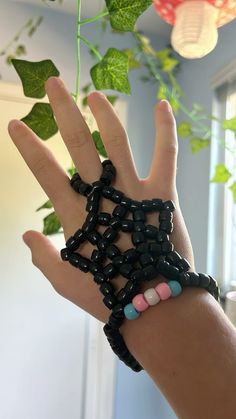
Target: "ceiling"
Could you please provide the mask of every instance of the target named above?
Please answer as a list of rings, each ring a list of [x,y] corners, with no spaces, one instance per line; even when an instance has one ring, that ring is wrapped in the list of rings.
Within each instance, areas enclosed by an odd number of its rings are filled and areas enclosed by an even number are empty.
[[[146,32],[150,32],[155,33],[162,36],[169,36],[171,30],[171,26],[161,20],[154,10],[152,6],[139,18],[138,23],[138,29],[142,30]],[[55,0],[54,2],[47,0],[14,0],[14,2],[27,4],[31,4],[39,6],[44,8],[48,8],[62,12],[72,14],[76,14],[77,0],[62,0],[62,3],[60,5],[60,0]],[[82,0],[82,17],[91,17],[96,15],[100,11],[101,11],[105,4],[105,0]]]

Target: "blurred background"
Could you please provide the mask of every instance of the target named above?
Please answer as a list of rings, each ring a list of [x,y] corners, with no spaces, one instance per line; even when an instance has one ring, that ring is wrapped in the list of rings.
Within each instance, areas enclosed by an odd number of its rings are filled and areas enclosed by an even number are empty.
[[[21,236],[27,228],[42,230],[42,213],[34,211],[47,199],[12,144],[7,131],[7,125],[10,119],[22,117],[28,113],[35,101],[24,96],[20,80],[13,67],[6,64],[0,55],[0,140],[1,146],[0,161],[1,208],[0,229],[1,233],[0,252],[0,328],[1,332],[0,355],[0,418],[9,419],[101,419],[172,419],[176,417],[168,402],[145,372],[134,373],[114,356],[103,334],[101,323],[93,319],[80,309],[56,294],[50,285],[31,263],[29,253],[22,241]],[[235,162],[216,141],[196,155],[191,152],[188,140],[179,139],[179,149],[177,181],[181,206],[193,245],[197,270],[214,275],[224,289],[229,289],[236,277],[236,272],[232,257],[235,249],[235,218],[232,194],[223,186],[209,183],[216,164],[228,161],[234,166]],[[0,0],[0,50],[5,47],[28,19],[43,16],[43,20],[32,39],[22,36],[28,54],[22,59],[33,61],[51,59],[60,71],[61,76],[70,92],[75,90],[76,68],[76,0],[54,2],[35,0]],[[190,108],[193,103],[198,103],[219,118],[232,118],[236,111],[236,56],[235,52],[236,26],[235,20],[219,29],[219,42],[212,53],[201,59],[190,60],[179,57],[182,66],[176,77],[186,94],[185,106]],[[155,131],[154,127],[153,110],[157,99],[155,90],[151,84],[139,82],[140,69],[129,75],[132,92],[131,97],[120,93],[116,108],[128,132],[133,153],[140,176],[146,176],[152,157]],[[165,48],[170,42],[171,26],[163,22],[151,6],[138,20],[138,29],[150,38],[153,49]],[[47,143],[65,168],[71,164],[59,135],[55,134]],[[90,81],[89,70],[94,62],[83,43],[81,49],[81,86]],[[125,35],[108,33],[103,38],[101,53],[105,53],[108,47],[127,48]],[[104,7],[104,1],[87,0],[82,2],[82,18],[93,17]],[[95,44],[97,35],[96,23],[82,26],[83,35]],[[212,129],[215,135],[234,140],[233,132],[223,132],[213,120]],[[64,245],[62,235],[58,234],[52,239],[59,248]],[[177,122],[184,118],[180,111],[177,116]],[[132,48],[131,38],[128,45]]]

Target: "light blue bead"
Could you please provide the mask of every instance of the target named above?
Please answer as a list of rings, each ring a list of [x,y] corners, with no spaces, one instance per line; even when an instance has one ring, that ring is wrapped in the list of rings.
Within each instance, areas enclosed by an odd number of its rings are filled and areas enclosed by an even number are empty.
[[[168,284],[171,290],[171,293],[172,297],[175,297],[182,293],[182,288],[178,281],[173,280],[169,280],[171,281],[168,281]]]
[[[127,319],[132,320],[136,319],[140,316],[140,312],[136,311],[136,310],[132,303],[129,304],[124,307],[124,313]]]

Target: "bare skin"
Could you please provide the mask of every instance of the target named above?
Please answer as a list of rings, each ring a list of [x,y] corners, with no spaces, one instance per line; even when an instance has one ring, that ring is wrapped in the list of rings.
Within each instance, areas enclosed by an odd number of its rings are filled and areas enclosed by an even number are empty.
[[[233,390],[236,386],[236,333],[220,306],[205,290],[191,289],[184,291],[178,298],[169,300],[148,310],[134,322],[126,320],[120,328],[129,349],[165,395],[180,418],[188,419],[233,418]],[[123,191],[127,196],[137,200],[159,197],[165,200],[172,199],[176,205],[174,216],[174,231],[171,238],[176,250],[191,263],[191,270],[195,270],[193,252],[189,236],[180,209],[176,187],[176,168],[178,149],[175,119],[167,101],[163,101],[156,105],[154,115],[156,130],[156,138],[153,159],[147,179],[140,179],[137,174],[127,135],[113,108],[104,95],[98,92],[94,92],[89,95],[88,104],[95,118],[109,157],[117,169],[117,176],[114,186]],[[85,217],[85,199],[74,192],[70,186],[68,177],[51,153],[41,141],[23,122],[14,120],[8,124],[9,134],[30,169],[52,202],[63,227],[65,239],[69,238],[82,224]],[[83,309],[104,323],[109,319],[110,311],[102,302],[103,297],[90,274],[84,274],[62,260],[50,240],[37,231],[27,231],[22,238],[31,250],[33,263],[39,268],[58,293]],[[101,174],[102,167],[89,130],[79,110],[60,78],[50,77],[45,85],[46,91],[64,141],[77,169],[84,180],[90,183],[98,179]],[[126,249],[130,244],[129,236],[124,236],[118,243],[121,249]],[[123,278],[117,278],[112,281],[118,291],[124,284]],[[143,285],[143,291],[161,281],[160,277],[155,280]],[[91,245],[85,245],[82,251],[85,256],[91,254]],[[102,209],[110,211],[112,205],[104,200]]]

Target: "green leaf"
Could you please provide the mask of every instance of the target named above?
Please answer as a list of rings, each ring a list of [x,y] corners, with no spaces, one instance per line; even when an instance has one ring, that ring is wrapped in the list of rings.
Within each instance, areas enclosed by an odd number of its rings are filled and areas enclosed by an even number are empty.
[[[192,135],[193,134],[192,129],[191,123],[184,121],[178,125],[178,127],[177,131],[179,136],[183,138],[186,138]]]
[[[12,59],[12,63],[21,80],[25,96],[29,97],[38,98],[42,98],[46,95],[45,86],[44,86],[47,79],[52,76],[59,76],[59,72],[51,60],[45,60],[38,62],[32,62],[24,60]]]
[[[224,129],[228,129],[236,132],[236,117],[232,118],[227,120],[227,119],[224,120],[222,125]]]
[[[85,107],[88,105],[88,98],[89,97],[85,96],[82,101],[82,106]]]
[[[68,169],[67,168],[67,173],[72,177],[76,172],[76,168],[74,166],[72,167]]]
[[[13,63],[13,59],[16,57],[13,55],[8,55],[5,60],[6,64],[10,65]]]
[[[161,100],[166,99],[167,99],[167,89],[165,85],[163,84],[162,84],[159,89],[157,95],[157,99]]]
[[[51,209],[53,206],[50,200],[46,201],[43,205],[36,209],[36,213],[37,212],[43,209]]]
[[[92,87],[92,83],[89,83],[86,85],[81,89],[84,94],[90,93],[88,92],[90,91]]]
[[[192,138],[191,138],[190,142],[191,144],[191,148],[194,155],[204,148],[208,147],[210,143],[210,140],[208,139],[203,139],[196,137]]]
[[[92,134],[93,140],[95,145],[98,152],[102,157],[106,158],[108,157],[104,146],[99,132],[98,131],[94,131]]]
[[[113,105],[114,105],[119,98],[118,96],[114,95],[107,95],[107,98],[109,102]]]
[[[234,203],[236,203],[236,182],[234,182],[230,187],[229,185],[229,189],[232,191],[233,195]]]
[[[90,73],[95,87],[98,90],[110,89],[122,92],[123,93],[130,94],[131,90],[128,78],[129,61],[126,54],[114,48],[109,48],[102,60],[97,64],[91,68]]]
[[[58,128],[50,104],[44,103],[36,103],[28,115],[21,119],[24,123],[32,129],[43,141],[48,139],[58,132]]]
[[[43,219],[43,226],[44,224],[43,230],[43,234],[46,235],[51,235],[56,233],[60,230],[61,226],[61,223],[55,212],[53,212],[51,213]]]
[[[215,173],[212,179],[211,178],[211,182],[224,183],[226,183],[228,180],[232,175],[225,166],[224,164],[217,164],[215,168]]]
[[[128,48],[126,49],[124,49],[123,52],[128,56],[129,62],[129,70],[140,68],[141,66],[140,62],[135,58],[134,51],[132,49]]]
[[[105,0],[109,12],[111,25],[113,29],[121,31],[134,31],[136,22],[139,16],[152,4],[152,0]]]
[[[15,51],[15,54],[18,56],[25,54],[26,54],[26,49],[24,45],[18,45]]]

